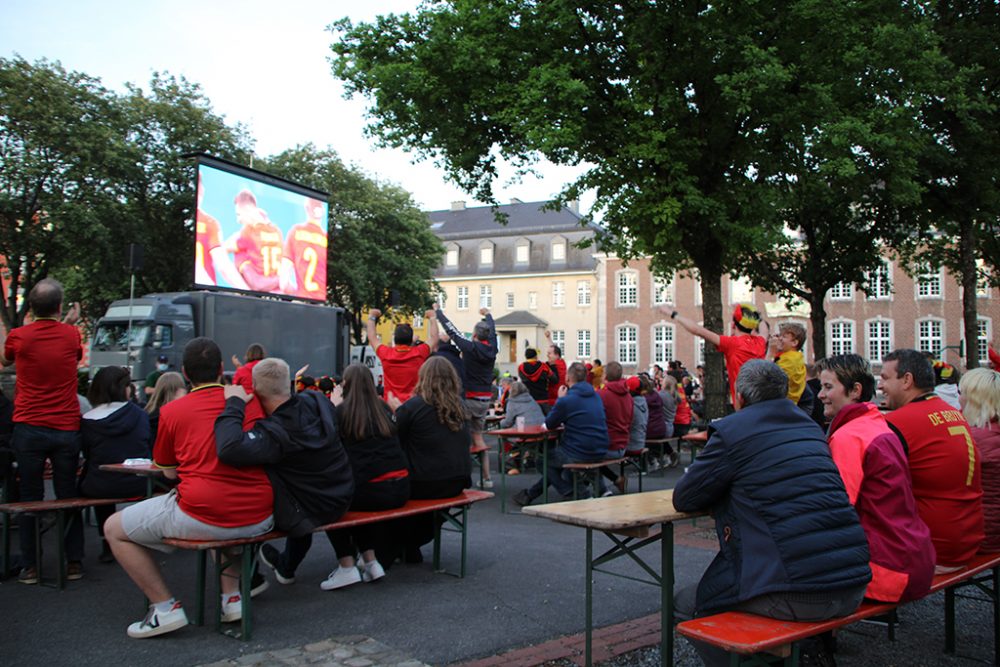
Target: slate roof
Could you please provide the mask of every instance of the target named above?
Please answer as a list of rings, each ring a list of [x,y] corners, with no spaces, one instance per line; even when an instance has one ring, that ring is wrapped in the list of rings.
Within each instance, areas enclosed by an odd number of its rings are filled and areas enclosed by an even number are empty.
[[[548,327],[547,322],[526,311],[518,310],[507,314],[494,320],[495,325],[499,327],[508,326],[527,326]]]
[[[501,225],[495,218],[496,211],[493,207],[485,206],[465,208],[455,211],[449,209],[427,212],[432,230],[441,240],[479,238],[486,238],[498,236],[518,236],[530,233],[554,233],[585,229],[581,227],[581,216],[568,209],[556,211],[546,211],[541,209],[547,202],[531,202],[502,205],[498,207],[500,213],[507,216],[507,224]]]

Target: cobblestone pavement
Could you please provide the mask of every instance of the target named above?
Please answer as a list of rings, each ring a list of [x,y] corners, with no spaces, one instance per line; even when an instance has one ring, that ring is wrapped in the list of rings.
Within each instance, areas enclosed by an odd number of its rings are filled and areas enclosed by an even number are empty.
[[[333,637],[323,641],[307,644],[303,646],[260,652],[202,665],[199,667],[246,667],[284,665],[297,667],[306,665],[322,667],[427,667],[424,663],[406,656],[397,650],[368,637],[359,636]]]

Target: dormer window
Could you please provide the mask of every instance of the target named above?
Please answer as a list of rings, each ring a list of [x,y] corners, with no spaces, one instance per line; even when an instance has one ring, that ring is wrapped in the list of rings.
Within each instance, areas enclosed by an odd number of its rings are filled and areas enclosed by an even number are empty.
[[[480,266],[492,266],[494,253],[494,244],[491,242],[485,242],[479,246],[479,262]]]
[[[561,237],[557,237],[552,240],[551,247],[551,258],[553,262],[563,262],[566,260],[567,242],[565,238]]]

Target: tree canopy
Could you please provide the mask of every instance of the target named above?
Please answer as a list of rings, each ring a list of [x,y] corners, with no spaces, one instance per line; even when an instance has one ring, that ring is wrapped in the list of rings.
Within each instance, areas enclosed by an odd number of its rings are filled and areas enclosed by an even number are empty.
[[[841,108],[840,94],[847,88],[856,99],[853,109],[878,96],[901,61],[921,40],[907,6],[885,0],[769,3],[623,0],[615,3],[451,0],[425,3],[417,13],[378,17],[374,22],[355,25],[346,19],[335,24],[333,73],[345,80],[347,95],[366,95],[371,102],[369,131],[387,145],[409,148],[440,162],[456,182],[482,200],[493,200],[491,187],[499,157],[527,166],[542,156],[558,164],[590,165],[586,172],[557,196],[556,206],[592,189],[597,193],[594,211],[608,232],[603,242],[625,259],[648,253],[655,272],[695,267],[701,277],[705,327],[723,332],[721,277],[752,265],[763,249],[782,244],[785,219],[796,195],[789,181],[805,173],[800,162],[820,150],[826,172],[863,172],[865,179],[854,179],[852,195],[876,178],[886,178],[877,161],[857,154],[878,145],[879,137],[859,146],[856,141],[892,123],[868,121],[872,129],[850,127],[859,121]],[[722,414],[724,390],[721,359],[709,352],[706,373],[709,415]],[[882,104],[875,113],[899,114],[898,108]]]

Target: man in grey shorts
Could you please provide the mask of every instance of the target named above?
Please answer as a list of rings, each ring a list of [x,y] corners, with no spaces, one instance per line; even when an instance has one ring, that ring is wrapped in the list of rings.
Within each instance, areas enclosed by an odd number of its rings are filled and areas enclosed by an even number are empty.
[[[146,618],[130,625],[127,632],[131,638],[145,638],[167,633],[187,625],[188,621],[182,605],[170,593],[156,563],[152,550],[167,552],[173,550],[163,543],[164,538],[207,539],[234,539],[253,536],[272,530],[273,491],[264,470],[259,467],[234,468],[218,461],[214,432],[215,420],[225,407],[224,389],[219,382],[222,374],[222,358],[218,346],[209,338],[195,338],[184,349],[182,371],[194,387],[189,394],[162,407],[153,460],[169,479],[181,479],[175,491],[130,506],[110,517],[105,525],[106,537],[117,560],[151,602]],[[242,602],[239,592],[239,566],[232,566],[222,576],[222,621],[229,622],[241,620]],[[244,428],[250,428],[264,414],[258,402],[253,399],[247,406]]]

